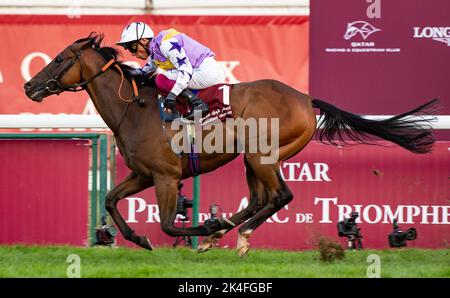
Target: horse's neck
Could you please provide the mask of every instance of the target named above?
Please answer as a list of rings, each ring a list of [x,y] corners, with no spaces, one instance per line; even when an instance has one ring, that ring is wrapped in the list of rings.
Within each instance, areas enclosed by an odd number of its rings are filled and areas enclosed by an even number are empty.
[[[128,126],[139,126],[144,122],[139,119],[149,114],[148,105],[146,109],[139,109],[139,111],[135,112],[137,104],[139,103],[135,102],[130,103],[127,109],[127,103],[120,99],[119,92],[123,98],[128,100],[132,98],[133,91],[130,83],[124,78],[123,84],[119,91],[119,87],[121,80],[121,75],[113,70],[109,70],[104,73],[92,81],[87,87],[87,91],[99,114],[111,130],[117,135]],[[87,77],[94,76],[103,65],[95,65],[86,67]]]
[[[97,111],[110,129],[115,133],[117,133],[117,130],[120,119],[120,110],[125,110],[125,104],[120,102],[116,95],[114,92],[117,88],[113,80],[109,82],[111,75],[107,72],[93,80],[87,87],[87,91],[97,110]]]

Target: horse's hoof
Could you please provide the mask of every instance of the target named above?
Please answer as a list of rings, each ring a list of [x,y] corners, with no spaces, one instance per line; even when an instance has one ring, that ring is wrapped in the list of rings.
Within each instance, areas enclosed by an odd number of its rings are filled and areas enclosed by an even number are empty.
[[[253,230],[249,229],[239,234],[237,244],[238,255],[241,257],[245,256],[249,250],[250,245],[248,241],[248,240],[250,237]]]
[[[152,250],[153,250],[149,240],[147,237],[143,236],[139,236],[139,238],[137,242],[136,243],[136,244],[145,249]]]
[[[247,254],[250,249],[248,245],[247,246],[241,247],[238,249],[238,254],[240,258],[241,256],[241,258],[245,256],[246,254],[247,256]]]
[[[200,253],[205,252],[209,250],[213,247],[211,243],[202,243],[200,244],[199,244],[197,248],[197,252]]]

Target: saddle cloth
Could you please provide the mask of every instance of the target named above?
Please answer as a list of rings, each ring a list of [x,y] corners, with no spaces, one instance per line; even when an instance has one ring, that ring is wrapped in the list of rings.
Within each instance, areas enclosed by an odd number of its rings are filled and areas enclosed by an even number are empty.
[[[230,104],[229,106],[231,90],[233,86],[232,84],[218,84],[212,86],[205,89],[198,90],[197,96],[205,102],[210,108],[210,112],[204,117],[200,119],[200,124],[204,125],[218,119],[223,122],[227,118],[232,118],[233,116],[232,110]],[[177,97],[177,110],[182,116],[186,116],[190,110],[190,106],[183,97]]]

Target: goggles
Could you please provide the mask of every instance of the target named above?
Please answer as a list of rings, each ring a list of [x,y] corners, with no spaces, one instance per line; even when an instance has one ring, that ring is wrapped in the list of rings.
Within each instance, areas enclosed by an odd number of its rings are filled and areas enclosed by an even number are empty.
[[[123,47],[131,53],[136,53],[137,51],[138,46],[138,42],[129,42],[131,43],[127,43],[123,44]]]

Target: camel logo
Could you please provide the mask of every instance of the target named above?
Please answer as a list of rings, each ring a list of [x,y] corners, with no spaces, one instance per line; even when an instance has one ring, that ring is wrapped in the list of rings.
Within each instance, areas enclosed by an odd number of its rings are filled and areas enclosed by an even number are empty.
[[[348,40],[353,37],[359,33],[363,38],[365,40],[372,34],[376,32],[381,31],[381,29],[376,28],[372,25],[364,21],[354,21],[356,22],[349,23],[347,24],[347,28],[344,37],[347,41]]]
[[[418,27],[413,27],[414,33],[413,37],[416,38],[430,38],[436,41],[442,42],[447,44],[447,46],[450,46],[450,27],[426,27],[422,28]]]

